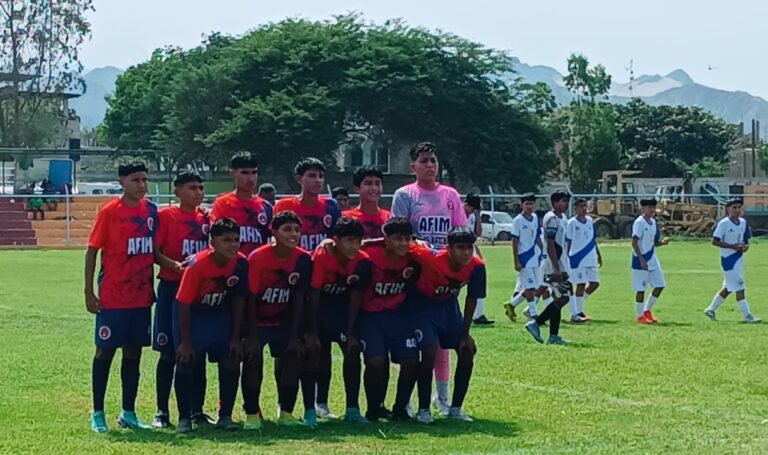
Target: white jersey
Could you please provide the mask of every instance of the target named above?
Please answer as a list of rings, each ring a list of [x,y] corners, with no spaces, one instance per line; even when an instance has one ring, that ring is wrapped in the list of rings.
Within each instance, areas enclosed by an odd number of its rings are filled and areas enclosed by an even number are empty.
[[[527,219],[521,212],[513,219],[512,236],[518,239],[518,258],[523,268],[536,268],[539,266],[537,241],[539,230],[539,220],[535,213],[531,215],[531,219]]]
[[[655,244],[660,238],[660,232],[655,218],[647,219],[642,215],[637,217],[633,224],[632,233],[632,238],[637,240],[640,251],[646,261],[647,265],[649,271],[658,270],[660,266],[658,259],[655,254]],[[633,248],[631,265],[633,270],[641,270],[640,261]]]
[[[561,271],[569,271],[567,258],[565,254],[565,250],[567,219],[565,214],[556,215],[554,211],[549,211],[544,215],[543,222],[542,242],[544,250],[545,265],[550,266],[547,262],[551,260],[548,256],[548,239],[554,239],[556,253],[559,263]]]
[[[571,269],[586,268],[595,268],[598,266],[596,236],[593,220],[589,215],[583,221],[574,216],[568,221],[566,229],[566,240],[570,243],[568,252],[569,264]]]
[[[739,218],[738,223],[733,222],[729,216],[719,221],[714,230],[713,238],[729,244],[748,243],[751,236],[749,226],[744,218]],[[743,252],[732,250],[734,249],[720,248],[721,262],[722,269],[726,272],[743,270]]]

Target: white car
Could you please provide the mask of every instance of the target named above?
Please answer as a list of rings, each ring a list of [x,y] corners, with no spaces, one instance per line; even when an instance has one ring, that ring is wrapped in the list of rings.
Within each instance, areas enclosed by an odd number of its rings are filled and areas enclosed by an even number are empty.
[[[512,239],[513,217],[506,212],[492,211],[481,211],[482,237],[490,240],[507,241]]]

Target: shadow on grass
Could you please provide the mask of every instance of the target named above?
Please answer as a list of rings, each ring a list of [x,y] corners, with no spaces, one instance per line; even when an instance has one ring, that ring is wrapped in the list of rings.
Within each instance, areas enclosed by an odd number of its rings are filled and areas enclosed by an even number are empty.
[[[261,431],[224,431],[213,428],[202,428],[185,435],[177,434],[174,430],[113,431],[108,434],[108,438],[113,442],[154,443],[162,443],[178,447],[185,447],[194,444],[196,440],[204,439],[221,444],[231,443],[270,446],[286,441],[313,441],[324,443],[350,442],[350,438],[360,437],[362,442],[367,439],[373,438],[385,440],[400,440],[412,434],[428,435],[436,440],[467,434],[505,438],[512,438],[520,436],[519,426],[513,422],[500,422],[482,419],[477,419],[473,422],[462,422],[443,419],[437,419],[433,425],[426,425],[415,422],[372,423],[365,425],[352,425],[339,422],[323,422],[315,429],[300,427],[289,428],[277,426],[274,422],[265,421]]]
[[[607,320],[593,319],[586,325],[614,325],[619,324],[620,321],[616,320]]]

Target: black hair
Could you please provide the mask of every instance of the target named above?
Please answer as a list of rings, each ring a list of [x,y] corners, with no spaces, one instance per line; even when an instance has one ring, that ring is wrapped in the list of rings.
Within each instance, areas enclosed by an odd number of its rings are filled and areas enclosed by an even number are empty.
[[[657,205],[657,201],[654,197],[649,199],[641,199],[640,202],[640,206],[643,207],[654,207]]]
[[[238,169],[257,168],[258,166],[257,160],[248,153],[240,153],[233,156],[230,162],[230,169]]]
[[[352,218],[340,217],[332,228],[332,236],[340,238],[346,237],[363,238],[364,234],[364,229],[359,220]]]
[[[570,193],[567,192],[563,190],[557,190],[550,194],[550,202],[553,204],[560,201],[565,200],[569,200],[571,197]]]
[[[726,208],[728,208],[736,204],[742,205],[743,207],[743,200],[739,198],[732,198],[728,200],[726,204]]]
[[[522,195],[520,201],[521,199],[521,203],[532,202],[536,202],[536,198],[537,199],[535,194],[530,192]]]
[[[301,160],[295,165],[294,170],[295,175],[303,176],[307,171],[312,170],[317,170],[325,173],[325,167],[322,161],[316,158],[312,157],[308,157]]]
[[[419,155],[423,153],[432,153],[437,155],[437,151],[434,144],[427,142],[421,142],[411,147],[409,154],[412,162],[418,160]]]
[[[203,179],[197,172],[189,170],[185,170],[178,173],[174,180],[173,185],[177,188],[187,183],[194,182],[203,183]]]
[[[463,226],[453,226],[448,233],[447,239],[449,245],[458,244],[460,243],[465,244],[474,244],[476,240],[476,236],[469,227]]]
[[[271,224],[272,231],[277,231],[283,225],[291,223],[301,226],[301,219],[295,212],[291,211],[282,211],[273,217]]]
[[[259,186],[258,191],[259,194],[264,193],[272,193],[276,191],[276,190],[273,184],[269,183],[264,183]]]
[[[409,236],[409,237],[413,235],[413,228],[411,222],[407,218],[403,217],[394,217],[387,220],[382,227],[382,231],[385,236],[400,235],[405,235]]]
[[[331,194],[334,199],[338,197],[339,195],[343,195],[347,197],[349,197],[349,193],[347,189],[343,187],[336,187],[332,189]]]
[[[227,218],[221,218],[214,222],[209,231],[210,237],[219,237],[224,235],[233,233],[239,235],[240,230],[238,224],[231,219]]]
[[[479,210],[481,207],[481,198],[477,195],[473,193],[468,193],[465,198],[465,203],[471,207]]]
[[[360,187],[363,181],[367,177],[377,177],[383,181],[383,172],[379,170],[372,166],[364,166],[357,168],[353,174],[352,179],[353,185],[356,187]]]
[[[133,161],[118,165],[118,177],[124,177],[137,172],[148,172],[147,166],[143,162],[139,161]]]
[[[585,199],[580,197],[574,200],[573,203],[574,206],[581,204],[586,204],[589,202]]]

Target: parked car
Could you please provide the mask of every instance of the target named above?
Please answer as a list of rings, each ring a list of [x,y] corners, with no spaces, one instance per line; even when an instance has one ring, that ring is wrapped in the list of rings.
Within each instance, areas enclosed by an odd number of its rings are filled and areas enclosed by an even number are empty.
[[[493,211],[481,211],[482,237],[491,240],[508,241],[512,239],[513,223],[513,218],[508,212]]]

